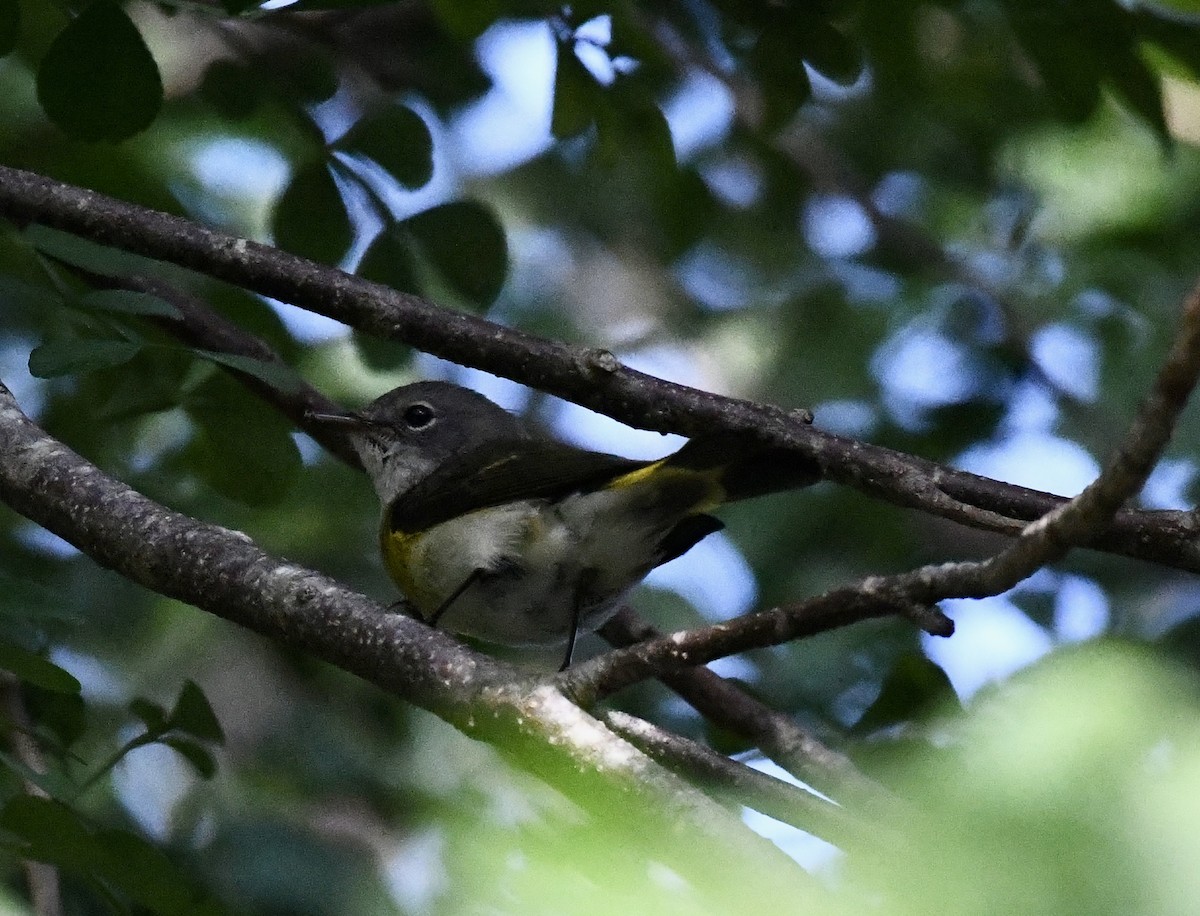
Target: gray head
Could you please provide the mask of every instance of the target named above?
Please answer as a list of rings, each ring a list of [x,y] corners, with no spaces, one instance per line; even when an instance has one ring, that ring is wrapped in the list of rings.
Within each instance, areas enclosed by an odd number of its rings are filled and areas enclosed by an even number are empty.
[[[528,431],[521,420],[478,393],[446,382],[424,381],[397,388],[381,396],[360,410],[346,415],[317,415],[315,419],[348,425],[352,443],[370,476],[381,501],[388,503],[450,457],[465,452],[489,439],[516,439],[528,437]]]

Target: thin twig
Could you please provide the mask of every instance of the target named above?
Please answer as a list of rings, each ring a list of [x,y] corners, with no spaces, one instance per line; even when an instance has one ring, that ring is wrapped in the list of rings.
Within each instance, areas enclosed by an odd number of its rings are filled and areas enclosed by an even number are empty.
[[[602,715],[606,724],[652,758],[712,794],[724,804],[748,807],[842,846],[862,842],[868,829],[875,830],[877,825],[868,828],[850,818],[844,809],[814,794],[717,753],[707,746],[666,730],[645,720],[622,711],[611,710]]]
[[[855,586],[840,588],[813,599],[764,611],[715,626],[672,634],[589,660],[559,675],[561,688],[587,704],[631,683],[752,648],[777,644],[870,618],[895,613],[913,614],[918,607],[933,625],[939,618],[931,605],[949,597],[983,597],[1004,592],[1043,566],[1060,558],[1071,548],[1087,542],[1108,524],[1119,507],[1139,491],[1166,445],[1200,373],[1200,288],[1197,284],[1185,300],[1180,328],[1150,391],[1104,471],[1084,491],[1026,527],[1010,545],[988,560],[930,565],[902,574],[869,578]]]
[[[792,717],[770,707],[736,684],[703,667],[694,667],[665,674],[659,679],[715,725],[746,738],[767,757],[798,778],[835,797],[853,796],[857,808],[869,806],[876,800],[890,797],[889,791],[862,773],[848,757],[829,747],[797,723]],[[628,646],[663,635],[626,606],[600,629],[600,634],[615,647]]]

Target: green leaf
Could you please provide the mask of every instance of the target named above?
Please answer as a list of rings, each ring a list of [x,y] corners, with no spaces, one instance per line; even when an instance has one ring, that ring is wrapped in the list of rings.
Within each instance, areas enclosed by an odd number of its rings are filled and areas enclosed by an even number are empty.
[[[89,372],[126,363],[140,351],[141,344],[128,341],[75,337],[47,341],[30,352],[28,364],[29,372],[36,377],[45,378]]]
[[[26,702],[32,719],[52,734],[59,744],[58,750],[63,753],[83,735],[88,725],[87,708],[81,694],[46,690],[34,684],[27,684],[25,691]]]
[[[234,121],[248,117],[258,106],[264,97],[264,84],[250,68],[232,60],[222,59],[213,62],[207,69],[200,89],[202,97],[222,115]]]
[[[497,297],[507,275],[508,259],[506,240],[503,229],[488,208],[473,201],[458,201],[437,206],[411,217],[400,224],[421,244],[421,252],[450,286],[464,298],[479,305],[487,305]]]
[[[10,53],[16,46],[20,33],[20,12],[18,0],[0,0],[0,56]]]
[[[170,747],[182,756],[196,771],[199,776],[204,779],[211,779],[217,771],[217,764],[211,752],[201,745],[193,741],[183,738],[170,736],[163,739],[160,743]]]
[[[851,730],[858,734],[869,734],[889,726],[922,718],[949,705],[958,706],[957,697],[948,677],[939,666],[922,654],[911,652],[901,656],[884,680],[879,695]]]
[[[219,493],[249,505],[262,506],[275,504],[285,496],[302,468],[299,451],[292,437],[290,424],[273,410],[250,396],[228,376],[214,375],[186,396],[183,406],[199,426],[198,433],[181,455],[187,470],[200,475]]]
[[[85,140],[123,140],[143,130],[153,122],[163,102],[163,89],[158,69],[140,34],[120,6],[110,0],[96,0],[60,32],[47,51],[38,70],[37,85],[38,99],[49,118],[69,135]]]
[[[71,674],[42,656],[28,651],[12,644],[0,642],[0,668],[10,672],[22,681],[38,686],[46,690],[70,694],[79,694],[81,687],[77,679]]]
[[[401,184],[409,188],[418,188],[428,183],[433,173],[433,141],[429,128],[418,114],[406,107],[390,107],[380,112],[363,118],[335,145],[339,149],[363,154],[376,162]]]
[[[302,387],[303,382],[293,369],[285,363],[261,360],[249,356],[196,349],[193,353],[202,358],[252,376],[285,393],[294,393]]]
[[[356,331],[351,335],[355,348],[365,364],[373,370],[381,372],[394,372],[409,366],[413,357],[413,349],[399,342]]]
[[[358,275],[401,291],[416,293],[420,291],[416,265],[405,235],[394,226],[384,228],[369,245],[355,271]]]
[[[17,795],[10,799],[0,811],[0,827],[17,836],[25,844],[25,853],[28,857],[70,868],[85,870],[97,861],[99,855],[89,827],[74,810],[58,801],[29,795]]]
[[[594,123],[596,108],[603,100],[603,91],[591,74],[574,53],[574,41],[558,41],[557,46],[557,61],[555,73],[551,130],[554,137],[562,139],[581,133]]]
[[[179,314],[175,307],[168,302],[152,294],[125,290],[94,290],[84,294],[76,300],[76,304],[85,309],[135,315],[171,318],[180,318]]]
[[[336,265],[343,260],[353,240],[353,229],[344,201],[327,164],[322,161],[306,165],[295,174],[279,200],[273,216],[272,231],[277,244],[288,251],[327,264]]]
[[[109,829],[94,832],[92,840],[97,850],[89,869],[95,876],[112,885],[135,902],[155,913],[185,915],[195,911],[199,898],[186,875],[169,860],[163,852],[147,841],[127,831]]]
[[[142,697],[137,697],[130,702],[128,707],[131,713],[143,722],[148,732],[157,734],[165,731],[169,728],[166,710],[160,705]]]
[[[202,740],[220,744],[224,743],[224,734],[218,720],[201,688],[189,679],[184,683],[174,708],[167,719],[170,727]]]

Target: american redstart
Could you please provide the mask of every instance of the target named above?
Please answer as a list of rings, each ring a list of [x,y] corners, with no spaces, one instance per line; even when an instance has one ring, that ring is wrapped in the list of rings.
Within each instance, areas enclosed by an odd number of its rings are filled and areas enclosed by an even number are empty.
[[[355,413],[308,415],[315,421],[344,425],[384,507],[378,538],[388,572],[424,620],[450,631],[509,646],[565,646],[569,663],[577,631],[597,629],[617,608],[625,594],[655,567],[677,557],[724,525],[708,513],[722,503],[814,483],[820,475],[796,454],[727,433],[698,437],[662,460],[635,460],[573,447],[533,431],[523,421],[474,391],[444,382],[427,381],[396,388]]]

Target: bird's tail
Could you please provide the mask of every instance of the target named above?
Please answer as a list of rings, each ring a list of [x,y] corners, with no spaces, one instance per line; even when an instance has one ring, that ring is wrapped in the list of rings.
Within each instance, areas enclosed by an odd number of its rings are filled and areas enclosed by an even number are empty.
[[[818,482],[822,476],[818,465],[792,451],[754,441],[743,434],[717,433],[692,439],[663,462],[668,466],[710,474],[723,492],[720,502],[743,500],[775,492],[806,487]]]

